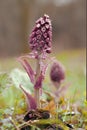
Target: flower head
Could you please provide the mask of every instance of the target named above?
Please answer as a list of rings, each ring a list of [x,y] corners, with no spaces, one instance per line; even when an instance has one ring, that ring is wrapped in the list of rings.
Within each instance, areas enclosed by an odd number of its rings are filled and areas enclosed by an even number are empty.
[[[54,62],[51,68],[50,77],[52,81],[52,82],[56,82],[60,83],[61,81],[65,79],[65,69],[63,65],[59,62],[55,61],[57,62]]]
[[[42,53],[43,52],[50,53],[51,51],[52,36],[52,29],[51,22],[48,15],[44,15],[43,17],[39,18],[36,22],[36,24],[32,31],[31,35],[30,36],[30,40],[29,41],[31,50],[36,51]]]

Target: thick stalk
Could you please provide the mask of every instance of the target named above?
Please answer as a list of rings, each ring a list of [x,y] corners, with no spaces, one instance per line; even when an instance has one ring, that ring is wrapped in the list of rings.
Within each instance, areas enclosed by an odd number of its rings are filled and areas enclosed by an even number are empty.
[[[40,89],[38,88],[39,89],[35,89],[35,99],[37,104],[37,108],[40,108]]]
[[[40,88],[35,88],[34,92],[35,90],[35,99],[37,104],[37,108],[40,108]],[[40,74],[40,59],[38,57],[36,64],[36,71],[35,84],[38,77]]]

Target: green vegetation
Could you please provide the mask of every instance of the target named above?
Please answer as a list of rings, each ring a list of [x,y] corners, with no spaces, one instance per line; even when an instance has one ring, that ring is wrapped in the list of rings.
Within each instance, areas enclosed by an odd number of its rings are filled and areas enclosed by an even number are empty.
[[[63,98],[62,96],[60,99],[60,102],[58,110],[58,115],[60,115],[63,121],[73,125],[75,129],[76,128],[82,128],[85,130],[87,129],[87,101],[85,100],[86,94],[86,65],[85,54],[85,50],[77,50],[75,51],[71,51],[63,52],[59,54],[56,54],[56,59],[63,63],[66,69],[66,79],[63,85],[65,85],[69,86],[66,93]],[[27,75],[21,68],[18,63],[16,65],[16,61],[13,59],[1,60],[0,69],[1,73],[0,71],[0,126],[1,130],[20,130],[17,128],[23,124],[25,124],[23,120],[23,118],[26,112],[27,112],[27,108],[25,100],[25,98],[19,87],[20,84],[22,84],[25,88],[27,90],[31,93],[33,93],[33,88],[31,83]],[[62,122],[58,119],[53,119],[49,120],[39,120],[35,122],[33,122],[30,124],[35,126],[39,123],[40,124],[45,124],[49,122],[52,123],[56,122],[61,124],[61,126],[67,130],[67,129]],[[44,90],[50,90],[49,83],[51,83],[51,81],[49,79],[49,73],[47,73],[47,76],[45,81],[43,85]],[[78,113],[73,116],[71,115],[73,114],[68,114],[68,112],[73,112],[73,107],[75,108],[76,106],[76,112]],[[42,98],[45,99],[47,99],[47,95],[44,93]],[[61,109],[63,104],[67,105],[66,106],[65,110]],[[48,105],[49,107],[50,103],[50,101]],[[50,93],[52,93],[51,90]],[[54,109],[52,108],[51,108],[52,110]]]

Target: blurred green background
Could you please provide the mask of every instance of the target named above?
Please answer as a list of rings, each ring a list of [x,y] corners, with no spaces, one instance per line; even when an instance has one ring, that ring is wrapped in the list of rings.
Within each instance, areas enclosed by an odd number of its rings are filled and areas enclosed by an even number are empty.
[[[45,14],[49,14],[51,21],[52,19],[53,31],[53,44],[52,42],[53,48],[53,52],[52,56],[54,56],[65,65],[66,71],[66,83],[69,83],[71,87],[69,89],[69,95],[76,96],[76,98],[81,99],[85,97],[86,93],[86,41],[86,0],[0,0],[0,71],[3,72],[8,72],[15,68],[21,68],[21,67],[17,61],[16,58],[17,57],[24,54],[30,52],[28,42],[29,35],[37,19]]]

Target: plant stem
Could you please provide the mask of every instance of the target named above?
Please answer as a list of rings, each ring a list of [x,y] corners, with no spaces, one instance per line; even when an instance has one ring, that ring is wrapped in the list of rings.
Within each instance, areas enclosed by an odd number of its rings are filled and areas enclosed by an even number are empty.
[[[39,88],[35,88],[35,99],[37,104],[37,108],[40,108],[40,89]],[[36,73],[35,82],[36,82],[38,77],[40,74],[40,59],[38,57],[36,64]]]
[[[15,121],[10,117],[9,119],[14,126],[16,130],[20,130],[16,125]]]
[[[37,108],[40,108],[40,90],[39,89],[35,89],[35,97],[37,105]]]

